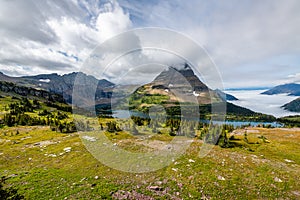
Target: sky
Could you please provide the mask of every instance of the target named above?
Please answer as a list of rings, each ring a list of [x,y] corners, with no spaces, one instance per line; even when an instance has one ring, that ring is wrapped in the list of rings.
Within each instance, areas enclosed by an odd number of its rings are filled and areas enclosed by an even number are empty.
[[[218,0],[166,0],[162,1],[156,0],[62,0],[0,0],[0,71],[11,76],[33,75],[44,73],[56,73],[63,74],[81,70],[84,63],[98,45],[119,34],[136,28],[151,27],[158,27],[176,31],[183,34],[203,47],[219,71],[225,88],[270,87],[281,84],[300,81],[300,0],[228,0],[224,1]],[[130,42],[139,42],[139,39],[135,39]],[[115,70],[122,70],[122,65]],[[97,77],[110,79],[111,77]],[[144,53],[144,57],[150,56]]]

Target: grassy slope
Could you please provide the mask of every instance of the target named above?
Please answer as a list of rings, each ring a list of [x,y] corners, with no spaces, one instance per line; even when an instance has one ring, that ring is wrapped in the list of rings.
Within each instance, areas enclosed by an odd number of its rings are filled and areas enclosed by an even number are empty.
[[[171,96],[169,96],[162,94],[155,93],[157,90],[150,91],[155,94],[151,94],[145,95],[142,86],[138,91],[131,95],[129,99],[129,108],[133,110],[138,110],[147,113],[150,107],[154,105],[162,105],[167,108],[167,113],[174,115],[180,115],[182,109],[186,109],[190,110],[194,109],[196,105],[192,103],[186,102],[181,103],[177,100]],[[246,108],[241,107],[228,102],[226,104],[226,120],[247,121],[255,121],[272,122],[277,119],[273,116],[260,113],[257,113]],[[212,109],[212,104],[202,104],[198,106],[202,117],[208,119],[211,117]],[[218,114],[218,110],[222,115],[225,111],[224,108],[225,104],[221,103],[214,103],[213,108],[215,113]]]
[[[79,138],[78,134],[71,134],[67,135],[49,131],[49,127],[20,127],[1,129],[0,138],[0,174],[9,177],[6,183],[17,188],[27,199],[63,199],[67,197],[71,199],[95,199],[112,198],[114,192],[121,190],[135,192],[157,198],[173,198],[178,197],[188,199],[199,199],[204,196],[219,199],[259,199],[272,198],[295,199],[300,198],[300,188],[299,184],[300,176],[300,153],[299,149],[300,135],[300,130],[264,129],[255,128],[248,132],[249,141],[254,140],[259,135],[263,135],[271,142],[260,145],[256,145],[253,153],[243,148],[223,149],[216,147],[204,158],[198,158],[198,153],[202,142],[196,141],[191,147],[186,154],[170,166],[155,172],[143,174],[133,174],[117,171],[104,166],[87,151]],[[153,191],[148,187],[157,185],[168,192],[161,191]],[[63,153],[65,147],[73,147],[70,153]],[[218,180],[218,176],[222,176],[226,180]],[[275,182],[276,177],[282,180],[282,182]],[[289,164],[285,159],[294,161]],[[58,157],[50,157],[51,153]],[[34,145],[39,141],[41,145]],[[195,162],[188,162],[192,158]],[[19,134],[15,135],[18,129]],[[95,176],[100,177],[95,180]]]
[[[99,162],[86,150],[77,133],[71,134],[63,134],[50,131],[49,127],[25,127],[0,128],[0,176],[9,177],[5,186],[14,186],[28,199],[63,199],[67,197],[71,199],[111,199],[116,192],[121,190],[130,191],[134,198],[137,198],[137,193],[156,198],[169,199],[181,198],[198,199],[202,197],[212,197],[216,199],[275,198],[295,199],[300,197],[300,187],[298,183],[300,179],[300,153],[298,145],[300,141],[300,131],[273,129],[255,129],[247,134],[249,141],[257,141],[257,135],[264,135],[271,143],[256,144],[250,145],[253,152],[249,151],[247,145],[243,144],[244,148],[222,149],[216,146],[206,158],[199,158],[198,153],[202,142],[196,141],[185,155],[168,167],[155,172],[143,174],[133,174],[117,171],[109,168]],[[108,137],[118,143],[122,140],[122,148],[135,152],[144,146],[136,143],[133,137],[119,133],[121,135],[107,134]],[[11,102],[10,96],[1,99],[0,109],[2,113],[6,105]],[[157,135],[153,138],[167,142],[170,138],[165,135]],[[152,191],[148,186],[158,186],[164,191]],[[72,147],[71,152],[65,153],[63,148]],[[275,177],[279,178],[284,182],[275,182]],[[100,119],[103,124],[111,119]],[[244,131],[242,134],[235,137],[242,139]],[[286,162],[285,159],[293,160],[293,163]],[[221,175],[226,180],[219,180]],[[195,162],[188,162],[192,158]],[[91,124],[97,123],[91,120]],[[43,108],[50,109],[44,105]],[[30,113],[36,116],[37,113]]]

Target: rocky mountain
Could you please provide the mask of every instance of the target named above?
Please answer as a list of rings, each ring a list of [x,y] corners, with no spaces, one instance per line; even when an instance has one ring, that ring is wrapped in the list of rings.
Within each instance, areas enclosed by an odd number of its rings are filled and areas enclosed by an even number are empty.
[[[202,105],[200,110],[209,115],[212,103],[220,105],[228,100],[236,99],[226,94],[219,90],[213,90],[206,86],[194,73],[190,66],[186,64],[180,68],[170,67],[166,70],[160,73],[152,82],[139,87],[134,92],[127,93],[137,86],[116,86],[112,83],[104,79],[99,80],[94,77],[78,72],[74,72],[66,75],[50,74],[43,74],[35,76],[10,77],[0,72],[0,93],[11,93],[23,96],[33,96],[55,101],[72,103],[72,96],[75,78],[78,88],[83,88],[79,93],[82,100],[87,107],[95,107],[98,113],[111,113],[111,104],[118,104],[116,108],[120,105],[122,110],[122,105],[129,103],[130,109],[141,108],[148,108],[154,104],[162,105],[172,113],[176,113],[178,109],[178,105],[182,103],[188,110],[190,106]],[[227,103],[227,113],[231,116],[241,116],[256,117],[258,119],[269,117],[259,113],[256,113],[248,109],[237,106],[233,104]],[[96,91],[95,96],[90,96],[95,88],[90,86],[96,86]],[[114,95],[112,95],[114,90]]]
[[[15,82],[17,78],[18,79],[19,78],[10,77],[6,75],[1,72],[0,73],[0,81],[9,82]]]
[[[63,96],[67,103],[72,103],[72,95],[75,78],[76,79],[81,81],[77,81],[84,86],[97,86],[95,94],[95,100],[110,98],[112,94],[112,89],[114,86],[114,84],[104,79],[99,80],[92,76],[85,74],[81,72],[74,72],[72,73],[63,75],[59,75],[55,73],[53,74],[43,74],[35,76],[11,77],[7,76],[2,73],[0,75],[0,80],[17,84],[17,85],[29,87],[40,90],[44,90],[53,93],[59,94]]]
[[[176,102],[176,101],[183,102],[192,102],[196,99],[199,104],[210,104],[210,103],[223,101],[223,100],[220,94],[209,88],[196,76],[191,68],[188,64],[184,64],[181,68],[170,67],[162,72],[150,83],[138,88],[136,92],[143,95],[163,95],[169,97],[169,103]]]
[[[212,104],[215,108],[220,106],[220,113],[217,114],[222,114],[222,106],[227,106],[227,118],[232,120],[236,119],[241,120],[245,119],[274,121],[275,117],[258,113],[242,107],[226,102],[227,99],[233,100],[235,97],[226,94],[219,90],[212,90],[206,85],[196,76],[191,68],[186,64],[180,68],[171,67],[160,73],[153,81],[138,88],[129,98],[129,109],[133,110],[137,110],[148,113],[152,105],[158,105],[163,106],[167,113],[173,115],[180,115],[181,110],[190,110],[199,105],[199,107],[202,117],[209,116],[211,113]]]
[[[178,68],[174,67],[170,67],[162,72],[150,83],[143,86],[140,90],[144,90],[145,93],[153,94],[155,93],[170,96],[170,99],[178,98],[173,92],[182,93],[179,96],[183,97],[184,95],[184,100],[179,97],[180,101],[187,101],[191,100],[196,99],[198,100],[199,104],[208,104],[216,102],[220,102],[230,100],[239,100],[231,95],[225,93],[218,89],[214,90],[211,89],[198,78],[194,73],[192,69],[188,64],[184,64],[184,65]]]
[[[2,94],[2,93],[6,95],[8,94],[12,96],[16,96],[29,97],[39,98],[47,100],[47,101],[64,103],[65,101],[63,97],[61,95],[43,90],[40,90],[28,87],[16,85],[15,83],[10,82],[0,81],[0,94]]]
[[[300,98],[298,98],[294,100],[289,103],[286,104],[282,106],[284,109],[292,112],[300,112]]]
[[[279,85],[264,92],[261,94],[271,95],[278,94],[282,94],[286,93],[292,96],[300,96],[300,84],[292,83],[290,84]]]

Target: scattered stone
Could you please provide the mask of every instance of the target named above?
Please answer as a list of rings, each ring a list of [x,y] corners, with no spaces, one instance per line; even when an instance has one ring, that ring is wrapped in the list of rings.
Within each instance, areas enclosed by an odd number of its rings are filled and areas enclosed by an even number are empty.
[[[134,191],[130,191],[132,192],[120,190],[114,193],[111,193],[113,199],[119,199],[117,200],[125,199],[123,200],[128,199],[135,199],[150,200],[154,200],[154,198],[145,195],[137,192],[133,190]]]
[[[33,158],[28,158],[28,161],[31,161],[32,159]]]
[[[97,180],[99,177],[97,176],[93,177]]]
[[[161,181],[156,181],[157,186],[158,185],[162,185],[164,183]]]
[[[191,163],[195,163],[195,161],[191,159],[189,159],[190,164]]]
[[[276,177],[274,179],[275,182],[283,182],[280,178]]]
[[[96,138],[95,137],[87,136],[83,136],[82,138],[91,142],[95,142],[96,140]]]
[[[8,176],[10,178],[18,176],[17,174],[12,174]]]
[[[217,182],[213,182],[215,186],[220,187],[220,184]]]
[[[27,137],[22,138],[19,140],[24,140],[32,138],[31,136],[27,136]]]
[[[205,196],[207,195],[202,194],[201,200],[210,200],[212,198],[209,196]]]
[[[218,177],[218,181],[219,180],[225,181],[226,179],[223,177],[219,175]]]
[[[182,183],[178,183],[177,186],[182,189],[183,185]]]
[[[300,192],[298,191],[292,191],[293,194],[297,196],[300,196]]]
[[[85,179],[86,181],[86,177],[85,177],[81,179],[80,182],[84,181]]]
[[[285,162],[289,163],[293,163],[294,161],[288,159],[284,159]]]
[[[52,157],[57,157],[57,155],[55,154],[50,154],[47,156]],[[46,154],[45,153],[45,155],[46,155]]]
[[[177,172],[179,170],[176,168],[172,168],[172,171]]]
[[[70,152],[72,148],[71,147],[67,147],[63,149],[66,153]]]
[[[149,188],[150,190],[161,191],[163,190],[163,188],[158,186],[149,186]]]

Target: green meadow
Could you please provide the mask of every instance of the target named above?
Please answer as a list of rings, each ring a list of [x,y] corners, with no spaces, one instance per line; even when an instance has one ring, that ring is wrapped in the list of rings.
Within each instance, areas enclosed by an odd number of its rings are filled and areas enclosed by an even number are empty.
[[[202,144],[201,140],[195,139],[185,154],[166,167],[155,172],[143,173],[128,173],[112,169],[104,165],[96,159],[88,152],[80,138],[80,133],[63,134],[52,131],[47,126],[1,128],[0,145],[0,168],[1,176],[6,178],[4,188],[14,188],[27,199],[119,199],[123,198],[140,199],[221,199],[300,199],[300,187],[299,183],[300,177],[300,152],[299,148],[300,134],[299,129],[273,129],[253,128],[246,130],[235,130],[236,141],[241,143],[239,147],[229,148],[222,148],[215,145],[206,157],[200,158],[199,153]],[[109,138],[128,151],[134,151],[143,147],[136,146],[137,137],[111,137]],[[164,144],[168,143],[167,136],[162,136],[154,138]],[[248,138],[247,144],[243,138],[246,131]],[[261,136],[265,137],[267,142],[261,143]],[[71,147],[69,152],[63,149]]]
[[[2,123],[0,131],[0,167],[1,185],[0,192],[1,198],[16,199],[24,198],[29,199],[300,199],[300,151],[299,147],[300,139],[300,129],[294,128],[253,128],[247,127],[234,130],[225,130],[223,137],[227,138],[227,145],[210,145],[211,149],[205,157],[199,157],[200,150],[203,145],[203,140],[200,136],[205,127],[195,130],[195,136],[187,138],[192,142],[183,154],[169,164],[152,172],[142,173],[130,173],[108,167],[97,159],[97,152],[90,153],[89,142],[85,141],[84,136],[88,136],[100,142],[99,148],[103,143],[100,138],[105,138],[115,146],[129,153],[148,153],[168,146],[174,138],[170,132],[170,128],[164,124],[156,124],[158,133],[154,133],[152,128],[148,126],[134,126],[130,123],[120,120],[114,123],[115,119],[104,117],[95,119],[84,116],[73,116],[69,111],[69,107],[64,104],[50,103],[39,100],[33,101],[10,96],[2,97],[0,106]],[[73,120],[82,129],[77,132],[72,131]],[[20,125],[16,118],[24,118],[23,123],[35,123],[35,125]],[[105,157],[110,157],[114,152],[107,150],[100,152]],[[137,118],[137,123],[144,123],[148,122]],[[133,162],[139,163],[139,160],[127,160]],[[29,107],[22,107],[25,102]],[[175,136],[182,139],[186,136]],[[159,162],[154,157],[153,162]],[[155,163],[150,166],[158,166]],[[116,158],[115,162],[119,162]]]

